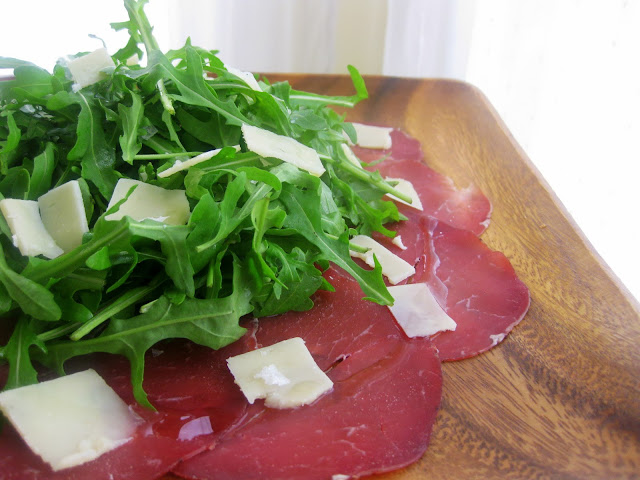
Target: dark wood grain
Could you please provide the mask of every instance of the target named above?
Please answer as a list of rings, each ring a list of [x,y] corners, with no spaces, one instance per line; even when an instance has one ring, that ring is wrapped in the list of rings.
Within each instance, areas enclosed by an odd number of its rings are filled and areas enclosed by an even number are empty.
[[[504,252],[531,292],[532,303],[529,313],[500,346],[476,358],[445,364],[443,401],[430,446],[424,457],[410,468],[382,476],[387,479],[408,480],[426,479],[583,478],[640,478],[640,307],[592,248],[481,92],[467,84],[455,81],[367,77],[370,98],[347,113],[349,120],[395,126],[420,139],[427,164],[452,178],[460,188],[474,182],[493,202],[492,224],[481,238],[492,248]],[[349,78],[341,76],[305,75],[267,76],[272,82],[286,77],[295,88],[328,94],[353,94]]]

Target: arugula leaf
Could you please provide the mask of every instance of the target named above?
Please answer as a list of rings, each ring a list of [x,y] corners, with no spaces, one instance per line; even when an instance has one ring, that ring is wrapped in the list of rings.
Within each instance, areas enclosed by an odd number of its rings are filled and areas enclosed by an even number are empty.
[[[10,297],[14,300],[25,313],[41,320],[48,321],[58,321],[61,317],[61,312],[60,308],[55,301],[53,294],[45,287],[13,271],[7,264],[4,256],[4,252],[0,244],[0,283],[2,283]]]
[[[149,61],[155,71],[145,80],[145,84],[156,83],[161,78],[169,78],[177,88],[180,93],[171,95],[170,97],[189,105],[199,106],[211,109],[226,118],[228,124],[240,126],[244,123],[254,124],[240,112],[235,104],[230,100],[222,101],[217,98],[214,92],[206,83],[200,57],[193,48],[187,47],[186,52],[187,56],[185,60],[187,66],[185,70],[177,70],[162,53],[156,50],[149,53]]]
[[[21,136],[21,131],[17,125],[14,118],[13,113],[9,111],[6,116],[8,132],[8,134],[5,141],[0,142],[1,147],[0,150],[0,174],[7,175],[12,158],[16,155],[10,155],[17,149]]]
[[[0,69],[15,69],[22,66],[30,66],[34,65],[33,63],[26,61],[10,57],[6,57],[0,56]]]
[[[29,199],[35,200],[52,188],[52,178],[55,167],[55,145],[51,142],[47,142],[44,151],[34,158],[34,164],[30,179],[29,195]]]
[[[119,142],[122,152],[122,157],[125,162],[132,164],[135,156],[143,146],[139,140],[139,133],[144,117],[144,109],[140,95],[134,92],[129,91],[132,101],[130,108],[122,104],[118,104],[118,110],[122,123],[122,133],[119,138]]]
[[[294,248],[290,254],[275,243],[269,243],[267,254],[270,264],[279,265],[277,280],[279,283],[267,290],[268,294],[261,302],[260,308],[253,314],[257,317],[269,316],[291,311],[305,311],[314,307],[310,296],[318,290],[322,284],[323,278],[318,270],[300,248]]]
[[[115,172],[115,150],[109,146],[105,137],[99,108],[95,105],[95,101],[79,91],[76,95],[77,102],[81,107],[77,129],[77,142],[67,156],[69,160],[81,160],[83,176],[97,187],[104,198],[110,198],[112,192],[119,177]]]
[[[345,270],[358,281],[368,299],[383,305],[393,305],[393,298],[387,290],[382,279],[380,266],[376,265],[375,269],[370,271],[362,268],[354,261],[350,257],[348,250],[348,241],[344,236],[337,240],[326,235],[322,228],[320,205],[320,194],[314,190],[303,191],[294,187],[290,184],[283,184],[280,199],[284,204],[288,214],[285,220],[284,226],[296,230],[323,253],[325,258],[333,262]]]
[[[4,387],[5,391],[11,389],[26,385],[34,384],[38,382],[37,373],[32,363],[29,350],[31,346],[37,346],[42,353],[46,353],[46,348],[44,344],[32,330],[26,317],[22,317],[17,322],[11,337],[7,345],[2,348],[2,357],[8,359],[9,367],[9,372],[8,379]]]
[[[292,90],[289,96],[292,103],[301,106],[308,106],[312,107],[332,105],[348,107],[352,107],[364,99],[368,98],[368,92],[364,80],[357,69],[349,64],[348,69],[353,83],[356,90],[356,94],[352,96],[326,96],[302,91]]]
[[[234,290],[229,296],[215,299],[187,299],[179,305],[171,303],[166,296],[162,296],[152,304],[146,312],[132,318],[122,319],[113,319],[106,330],[96,338],[71,342],[61,342],[49,346],[47,356],[40,360],[62,371],[65,361],[73,357],[97,352],[101,352],[124,355],[129,359],[132,369],[132,381],[135,398],[142,405],[153,409],[142,386],[144,375],[144,353],[159,341],[170,338],[184,338],[214,349],[222,348],[241,337],[246,330],[238,325],[240,317],[250,312],[250,291],[243,282],[237,264],[234,270]]]
[[[187,236],[191,230],[185,226],[170,226],[150,220],[146,220],[142,222],[130,222],[130,230],[132,234],[158,241],[161,245],[162,252],[166,259],[166,272],[178,289],[185,292],[189,297],[193,297],[195,293],[194,272],[190,259],[190,255],[186,240]]]

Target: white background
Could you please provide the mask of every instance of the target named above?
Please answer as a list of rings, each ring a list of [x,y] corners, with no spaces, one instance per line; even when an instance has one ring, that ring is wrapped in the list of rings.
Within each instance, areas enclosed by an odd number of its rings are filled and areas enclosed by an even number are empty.
[[[147,10],[162,49],[179,47],[190,34],[194,44],[220,50],[222,59],[238,68],[253,71],[327,73],[345,73],[347,63],[355,64],[362,73],[420,77],[447,77],[469,81],[483,91],[599,253],[638,299],[640,294],[640,224],[637,194],[640,171],[640,120],[640,0],[158,0],[151,0]],[[89,1],[3,0],[0,4],[0,16],[5,20],[0,31],[0,54],[29,60],[49,69],[61,55],[97,49],[101,42],[86,35],[92,33],[104,39],[112,53],[126,42],[126,35],[112,33],[108,23],[127,19],[120,0]]]

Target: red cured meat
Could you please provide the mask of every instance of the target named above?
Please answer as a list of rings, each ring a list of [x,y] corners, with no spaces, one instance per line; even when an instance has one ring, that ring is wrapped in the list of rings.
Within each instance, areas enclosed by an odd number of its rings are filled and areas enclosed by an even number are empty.
[[[517,277],[509,261],[502,253],[492,251],[473,233],[452,227],[443,222],[416,217],[389,227],[399,234],[408,248],[404,251],[394,245],[389,238],[382,235],[375,235],[376,239],[392,252],[416,267],[416,274],[402,283],[416,283],[425,282],[441,304],[458,325],[455,331],[441,332],[430,338],[438,349],[442,361],[463,359],[482,353],[501,342],[515,325],[519,323],[527,312],[530,302],[528,289]]]
[[[224,438],[215,449],[201,454],[181,464],[174,472],[188,478],[210,479],[330,479],[333,474],[363,475],[396,469],[416,461],[426,449],[440,400],[442,381],[439,359],[428,339],[407,340],[396,326],[386,307],[360,300],[362,293],[356,282],[332,269],[328,278],[336,288],[336,293],[318,292],[314,312],[292,313],[260,320],[255,336],[260,347],[294,336],[301,336],[321,368],[328,369],[328,375],[334,382],[334,389],[309,406],[285,410],[268,409],[257,403],[251,407],[251,419]]]
[[[425,164],[410,160],[399,160],[392,162],[383,162],[376,167],[383,177],[407,179],[411,182],[419,196],[423,207],[423,213],[409,206],[402,206],[401,212],[410,218],[417,215],[432,217],[445,222],[457,228],[468,230],[479,236],[488,227],[491,210],[491,204],[481,191],[472,185],[463,189],[457,189],[449,178],[433,170]]]
[[[386,157],[383,161],[367,169],[372,171],[379,170],[383,177],[402,178],[410,181],[419,195],[424,212],[403,205],[399,208],[407,217],[426,216],[444,221],[455,227],[469,230],[479,236],[488,226],[492,208],[489,200],[478,188],[472,185],[461,189],[456,188],[451,179],[433,170],[425,164],[419,142],[395,129],[392,133],[392,148],[388,150],[376,150],[354,147],[354,151],[362,161],[369,162]]]
[[[220,435],[244,418],[246,409],[244,398],[235,385],[225,363],[227,357],[256,346],[251,337],[247,336],[240,341],[217,352],[191,343],[178,341],[156,346],[147,357],[145,372],[145,388],[158,413],[147,410],[135,404],[130,386],[129,365],[123,357],[105,355],[69,362],[68,372],[93,367],[105,380],[144,420],[131,441],[91,462],[55,473],[30,450],[10,426],[6,425],[0,437],[0,477],[4,480],[44,480],[155,479],[166,473],[179,461],[214,445]]]
[[[421,277],[414,278],[416,282],[426,281],[439,302],[457,323],[457,330],[437,333],[432,339],[442,361],[463,359],[479,354],[498,344],[524,318],[530,303],[529,291],[524,283],[519,280],[510,262],[502,253],[491,250],[471,232],[454,228],[443,222],[432,220],[428,224],[430,236],[427,268]]]
[[[401,258],[413,266],[416,270],[415,275],[405,280],[398,283],[399,284],[413,283],[415,278],[422,278],[427,264],[428,242],[429,235],[424,222],[420,220],[421,216],[415,215],[408,220],[385,225],[388,229],[396,232],[396,237],[400,237],[404,249],[393,243],[393,239],[390,238],[377,232],[373,232],[373,238],[394,254]],[[359,261],[360,265],[367,269],[364,262]]]

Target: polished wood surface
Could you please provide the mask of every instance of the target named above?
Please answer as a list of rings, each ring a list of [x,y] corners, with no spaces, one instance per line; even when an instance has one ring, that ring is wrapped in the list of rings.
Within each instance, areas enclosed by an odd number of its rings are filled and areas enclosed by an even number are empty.
[[[481,237],[491,248],[504,252],[531,292],[532,305],[525,319],[498,347],[473,359],[444,364],[443,402],[428,451],[419,462],[401,471],[387,474],[379,478],[399,480],[437,479],[640,478],[640,307],[598,256],[515,140],[483,94],[473,87],[457,81],[371,77],[366,79],[371,97],[346,113],[349,120],[395,126],[420,139],[427,164],[452,178],[460,188],[474,182],[491,200],[493,205],[492,224]],[[294,88],[328,94],[350,95],[354,92],[348,77],[316,75],[268,76],[271,81],[287,78]]]

